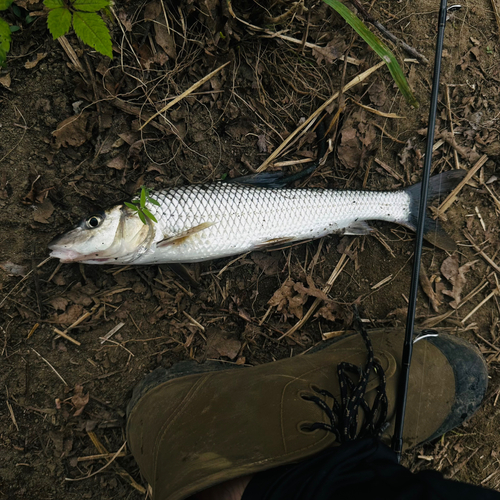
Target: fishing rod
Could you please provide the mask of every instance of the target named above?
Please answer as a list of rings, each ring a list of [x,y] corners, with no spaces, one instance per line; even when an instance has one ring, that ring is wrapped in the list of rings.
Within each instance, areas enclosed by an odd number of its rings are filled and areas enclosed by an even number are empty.
[[[392,444],[392,448],[397,454],[400,461],[403,445],[403,431],[408,389],[409,375],[413,345],[413,335],[419,279],[420,265],[422,250],[425,217],[427,204],[428,188],[431,168],[437,110],[441,64],[445,27],[448,13],[461,9],[460,5],[447,6],[447,0],[441,0],[438,22],[438,35],[436,45],[434,71],[429,114],[426,149],[420,196],[419,211],[415,242],[414,259],[412,271],[407,318],[403,350],[401,374],[398,383],[395,428]]]

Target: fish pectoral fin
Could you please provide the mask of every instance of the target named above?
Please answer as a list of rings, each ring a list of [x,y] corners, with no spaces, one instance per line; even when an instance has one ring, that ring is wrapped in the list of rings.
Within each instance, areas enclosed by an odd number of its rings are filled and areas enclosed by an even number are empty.
[[[345,235],[365,235],[369,234],[374,230],[366,222],[362,221],[352,223],[348,226],[344,228],[343,233]]]
[[[296,238],[292,237],[280,237],[276,238],[272,238],[262,242],[258,244],[254,247],[254,250],[258,250],[275,246],[291,243],[296,241]]]
[[[173,236],[166,237],[162,240],[157,243],[157,249],[168,245],[174,244],[179,244],[185,241],[191,236],[198,233],[211,226],[215,224],[214,222],[205,222],[181,232]]]

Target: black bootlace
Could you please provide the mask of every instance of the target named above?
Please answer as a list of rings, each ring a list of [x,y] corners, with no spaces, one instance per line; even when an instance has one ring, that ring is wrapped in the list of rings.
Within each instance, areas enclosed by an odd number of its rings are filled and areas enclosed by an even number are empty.
[[[322,429],[333,433],[340,444],[351,440],[370,436],[379,437],[387,427],[386,421],[388,408],[388,403],[386,393],[386,379],[384,371],[380,364],[375,360],[373,346],[365,328],[360,320],[358,312],[354,307],[355,323],[368,351],[368,359],[364,368],[345,362],[338,364],[337,371],[340,387],[340,402],[327,390],[315,388],[315,392],[322,396],[330,398],[333,402],[332,407],[328,406],[325,400],[315,395],[302,395],[303,399],[314,402],[318,406],[326,413],[330,423],[318,422],[308,426],[307,430],[312,431],[318,429]],[[370,406],[365,399],[365,394],[368,381],[373,371],[379,379],[379,383],[373,404]],[[359,408],[363,410],[364,416],[358,433]],[[354,383],[352,375],[356,376],[358,381]]]

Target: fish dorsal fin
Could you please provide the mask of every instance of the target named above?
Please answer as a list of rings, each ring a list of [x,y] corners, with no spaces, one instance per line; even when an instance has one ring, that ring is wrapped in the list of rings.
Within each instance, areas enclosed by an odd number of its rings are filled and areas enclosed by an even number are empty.
[[[252,174],[231,179],[226,180],[225,182],[233,184],[248,185],[248,186],[264,188],[282,188],[286,186],[287,182],[283,172],[261,172],[263,173]]]
[[[184,242],[191,236],[202,231],[207,228],[215,224],[214,222],[205,222],[181,232],[173,236],[167,237],[157,243],[157,249],[171,244],[176,245],[180,244]]]

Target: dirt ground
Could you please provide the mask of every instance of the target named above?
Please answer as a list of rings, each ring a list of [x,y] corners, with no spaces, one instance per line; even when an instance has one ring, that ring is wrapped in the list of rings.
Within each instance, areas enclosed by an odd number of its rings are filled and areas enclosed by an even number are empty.
[[[377,223],[375,235],[358,237],[333,236],[288,248],[186,266],[192,281],[174,273],[168,266],[121,267],[63,264],[48,258],[47,242],[96,209],[129,199],[141,185],[156,188],[212,181],[253,172],[314,111],[357,75],[379,63],[379,58],[322,2],[257,4],[250,1],[232,5],[216,0],[194,0],[177,3],[116,3],[117,22],[112,25],[115,60],[109,61],[68,35],[68,47],[50,40],[43,17],[15,33],[7,68],[0,72],[0,492],[0,498],[72,499],[145,498],[145,484],[129,451],[93,477],[106,460],[85,458],[117,451],[124,442],[125,408],[135,382],[159,365],[167,367],[182,359],[222,359],[229,363],[253,365],[295,355],[352,327],[351,303],[357,301],[367,326],[404,326],[411,268],[412,234],[399,226]],[[499,31],[490,0],[467,1],[447,24],[433,171],[479,167],[440,219],[460,248],[453,255],[426,245],[423,257],[426,291],[421,287],[417,311],[418,325],[439,326],[478,345],[489,364],[490,385],[482,408],[467,424],[438,440],[407,453],[403,461],[415,470],[434,468],[453,478],[500,490],[500,413],[499,336],[500,216]],[[412,2],[372,2],[371,13],[391,31],[432,62],[426,65],[390,42],[421,105],[417,110],[405,103],[384,66],[327,107],[331,151],[324,165],[303,184],[310,187],[391,189],[415,183],[421,176],[436,35],[438,2],[419,0]],[[316,155],[315,134],[308,131],[268,168],[298,172]],[[230,64],[139,131],[146,119],[224,63]],[[291,330],[306,314],[333,272],[337,277],[327,297],[309,318]],[[25,2],[28,11],[41,10],[41,4]],[[73,341],[58,336],[56,329],[68,335]]]

